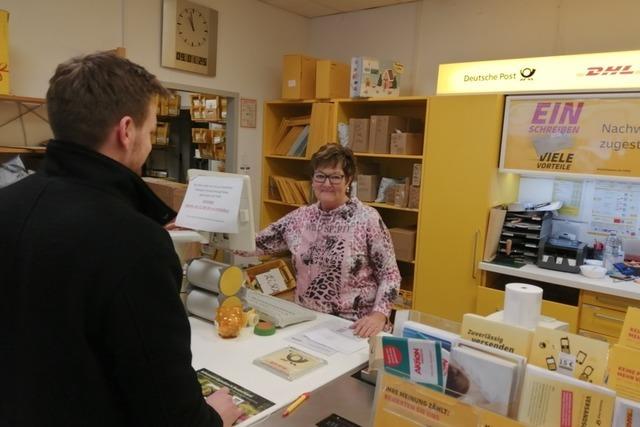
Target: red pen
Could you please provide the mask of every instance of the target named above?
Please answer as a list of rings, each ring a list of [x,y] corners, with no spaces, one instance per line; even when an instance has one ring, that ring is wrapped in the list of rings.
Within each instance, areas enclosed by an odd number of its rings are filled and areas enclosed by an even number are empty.
[[[282,415],[284,417],[288,416],[291,412],[292,412],[310,396],[310,393],[306,392],[305,392],[286,408]]]

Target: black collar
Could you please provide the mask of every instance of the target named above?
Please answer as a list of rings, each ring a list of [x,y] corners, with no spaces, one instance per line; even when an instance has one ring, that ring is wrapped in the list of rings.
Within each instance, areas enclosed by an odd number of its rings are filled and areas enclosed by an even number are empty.
[[[108,192],[132,205],[138,211],[162,225],[168,223],[177,214],[156,196],[139,176],[120,163],[95,151],[75,143],[59,140],[51,140],[47,146],[43,173],[49,176],[75,179]]]

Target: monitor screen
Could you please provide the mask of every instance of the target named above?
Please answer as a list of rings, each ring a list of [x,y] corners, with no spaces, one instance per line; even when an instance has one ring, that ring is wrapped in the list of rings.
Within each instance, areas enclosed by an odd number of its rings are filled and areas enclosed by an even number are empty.
[[[223,217],[223,213],[216,213],[216,209],[202,210],[197,219],[204,225],[200,231],[207,231],[215,233],[212,240],[216,246],[225,249],[245,251],[255,251],[255,229],[250,180],[249,176],[237,174],[194,169],[188,169],[188,176],[190,184],[198,177],[207,176],[209,184],[215,186],[216,177],[222,183],[228,182],[229,178],[235,178],[241,182],[240,199],[228,193],[225,200],[238,200],[237,213],[237,218],[227,218],[223,221],[218,219]],[[188,191],[176,221],[176,225],[194,229],[192,221],[188,221],[185,217],[185,205],[190,195]],[[225,211],[235,212],[237,207],[225,205]],[[234,232],[229,231],[230,227],[238,231]]]

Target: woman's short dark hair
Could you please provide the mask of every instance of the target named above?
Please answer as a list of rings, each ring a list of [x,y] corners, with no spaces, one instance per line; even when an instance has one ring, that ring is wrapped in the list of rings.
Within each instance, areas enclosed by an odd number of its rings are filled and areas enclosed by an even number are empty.
[[[330,143],[320,147],[318,151],[312,155],[311,162],[311,172],[312,174],[320,167],[325,166],[336,167],[340,164],[345,175],[346,181],[355,177],[357,172],[355,157],[351,149],[335,143]]]
[[[49,119],[55,138],[66,140],[97,149],[105,140],[110,129],[119,122],[122,117],[130,116],[139,127],[147,117],[150,103],[155,95],[164,95],[166,91],[155,77],[142,67],[111,52],[98,52],[93,54],[75,57],[59,65],[49,82],[49,88],[46,96]]]

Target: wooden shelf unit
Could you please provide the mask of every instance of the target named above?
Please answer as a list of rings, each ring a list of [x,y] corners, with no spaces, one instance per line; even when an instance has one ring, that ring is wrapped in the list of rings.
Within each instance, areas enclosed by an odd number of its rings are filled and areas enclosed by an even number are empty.
[[[368,118],[374,115],[393,115],[413,119],[413,123],[421,123],[421,129],[414,130],[425,135],[423,142],[423,155],[382,154],[378,153],[358,152],[354,153],[357,158],[359,173],[374,174],[384,177],[392,177],[396,178],[407,177],[411,180],[414,164],[423,162],[423,156],[425,152],[426,131],[425,126],[427,115],[428,97],[394,97],[392,98],[341,99],[336,100],[336,124],[344,123],[348,124],[350,118]],[[400,207],[384,203],[364,202],[378,210],[388,228],[417,226],[416,236],[420,235],[420,209],[414,209],[406,207]],[[402,288],[405,294],[413,295],[416,261],[408,262],[399,260],[398,264],[403,280]],[[338,137],[336,128],[336,141]]]
[[[46,148],[44,144],[53,137],[49,124],[46,106],[46,100],[42,98],[8,95],[0,95],[0,164],[19,154],[22,161],[27,169],[36,170],[40,168]]]

